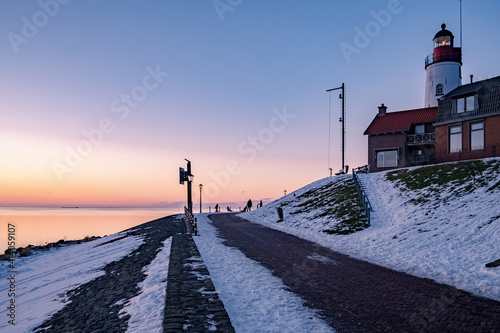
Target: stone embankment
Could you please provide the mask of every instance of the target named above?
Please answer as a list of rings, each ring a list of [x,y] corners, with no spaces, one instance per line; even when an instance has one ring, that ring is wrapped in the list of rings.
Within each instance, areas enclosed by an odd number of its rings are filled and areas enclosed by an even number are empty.
[[[179,216],[170,216],[139,225],[126,231],[128,236],[141,236],[145,239],[142,245],[127,256],[118,261],[112,262],[104,267],[105,274],[68,292],[65,296],[68,302],[64,308],[55,314],[35,330],[46,332],[126,332],[130,315],[118,314],[127,301],[139,293],[138,284],[146,278],[143,268],[150,264],[162,248],[162,242],[168,238],[173,237],[167,286],[164,327],[164,332],[181,332],[186,329],[192,332],[201,332],[214,329],[220,332],[234,332],[228,316],[211,282],[208,271],[203,263],[191,237],[187,232],[185,224]]]

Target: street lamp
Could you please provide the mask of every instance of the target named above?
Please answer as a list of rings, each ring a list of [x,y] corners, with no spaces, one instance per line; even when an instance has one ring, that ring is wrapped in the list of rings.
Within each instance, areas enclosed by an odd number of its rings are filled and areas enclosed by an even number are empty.
[[[200,194],[200,215],[202,212],[202,191],[203,185],[201,184],[199,184]]]

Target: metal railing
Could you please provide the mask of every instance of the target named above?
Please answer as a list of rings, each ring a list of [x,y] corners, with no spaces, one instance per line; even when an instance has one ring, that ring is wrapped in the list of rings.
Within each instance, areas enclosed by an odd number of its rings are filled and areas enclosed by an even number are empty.
[[[406,159],[406,166],[415,166],[424,165],[435,164],[436,162],[435,155],[433,154],[431,155],[427,155],[408,157]]]
[[[194,236],[198,235],[197,222],[197,220],[189,210],[187,207],[184,207],[184,219],[186,224],[188,228],[190,233],[196,235]]]
[[[428,55],[425,60],[425,68],[431,64],[443,61],[451,61],[463,63],[462,62],[461,48],[460,48],[452,47],[454,48],[440,49],[439,52],[434,52]]]
[[[412,134],[408,134],[406,138],[406,143],[409,144],[417,144],[434,143],[436,139],[435,138],[435,134],[436,133],[432,132],[430,133]]]
[[[356,168],[360,171],[353,170],[353,177],[354,183],[363,207],[368,221],[368,225],[371,225],[371,212],[374,212],[372,206],[364,188],[362,184],[359,180],[357,176],[358,171],[359,172],[367,172],[368,168],[369,167],[362,167],[360,168]],[[361,168],[365,168],[363,169],[361,171]]]

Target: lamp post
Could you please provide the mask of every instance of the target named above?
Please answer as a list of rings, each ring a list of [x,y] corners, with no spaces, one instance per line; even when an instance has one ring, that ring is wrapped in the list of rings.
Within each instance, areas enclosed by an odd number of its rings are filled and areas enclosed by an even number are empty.
[[[202,191],[203,185],[201,184],[199,184],[200,194],[200,215],[202,212]]]

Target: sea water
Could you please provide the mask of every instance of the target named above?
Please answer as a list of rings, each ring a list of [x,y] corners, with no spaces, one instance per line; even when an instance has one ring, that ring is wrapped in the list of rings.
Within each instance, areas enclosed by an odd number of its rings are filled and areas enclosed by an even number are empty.
[[[88,236],[102,236],[112,234],[146,222],[170,215],[183,213],[183,209],[161,208],[82,208],[71,207],[64,208],[0,207],[0,255],[8,246],[9,237],[15,241],[15,248],[24,247],[28,245],[43,245],[61,240],[73,240],[82,239]]]

